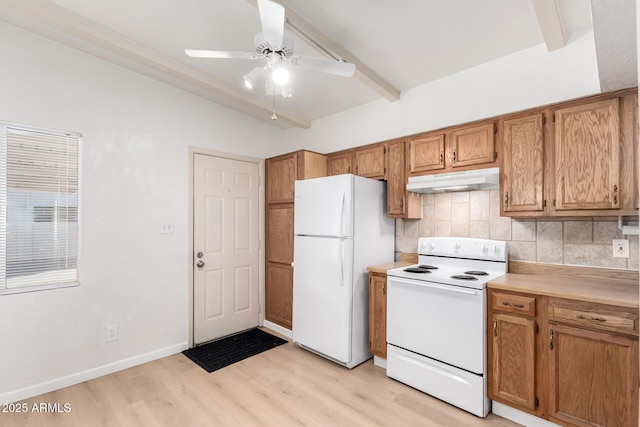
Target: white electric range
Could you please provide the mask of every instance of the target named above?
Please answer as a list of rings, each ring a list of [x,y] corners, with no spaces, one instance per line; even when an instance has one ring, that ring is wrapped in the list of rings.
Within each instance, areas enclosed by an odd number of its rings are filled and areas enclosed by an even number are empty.
[[[490,402],[487,395],[486,319],[487,307],[486,286],[489,281],[507,272],[507,245],[502,241],[467,238],[436,238],[427,237],[418,239],[419,264],[387,271],[387,375],[411,386],[481,417],[486,416],[490,409]]]

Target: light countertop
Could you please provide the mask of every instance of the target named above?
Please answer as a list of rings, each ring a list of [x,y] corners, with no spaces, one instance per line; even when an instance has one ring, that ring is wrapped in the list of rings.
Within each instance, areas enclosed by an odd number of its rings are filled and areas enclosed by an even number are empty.
[[[614,305],[624,307],[639,308],[639,285],[611,282],[603,280],[564,276],[523,274],[508,273],[488,282],[488,288],[506,290],[590,302]]]

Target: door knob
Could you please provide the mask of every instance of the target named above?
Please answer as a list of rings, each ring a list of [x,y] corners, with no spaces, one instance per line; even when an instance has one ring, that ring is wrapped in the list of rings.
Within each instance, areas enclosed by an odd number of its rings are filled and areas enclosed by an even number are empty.
[[[205,263],[201,260],[199,260],[196,264],[197,267],[200,268],[204,267]]]
[[[203,252],[197,252],[196,256],[198,257],[196,258],[202,258],[203,256]]]

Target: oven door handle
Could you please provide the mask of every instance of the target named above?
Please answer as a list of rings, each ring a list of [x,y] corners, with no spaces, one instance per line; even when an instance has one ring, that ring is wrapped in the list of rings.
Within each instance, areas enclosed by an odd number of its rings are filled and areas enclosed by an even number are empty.
[[[415,281],[406,280],[401,278],[394,278],[389,281],[389,288],[395,283],[400,283],[420,287],[442,290],[443,291],[462,294],[471,295],[476,295],[477,291],[469,289],[462,289],[458,287],[454,286],[441,285],[429,282]]]

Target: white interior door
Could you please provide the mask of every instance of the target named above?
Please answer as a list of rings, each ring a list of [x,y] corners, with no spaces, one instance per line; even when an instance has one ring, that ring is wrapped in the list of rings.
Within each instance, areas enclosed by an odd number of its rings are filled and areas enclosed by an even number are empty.
[[[194,158],[194,255],[193,266],[194,272],[193,318],[194,345],[257,326],[259,319],[259,229],[259,189],[259,172],[257,164],[248,162],[197,154]]]

